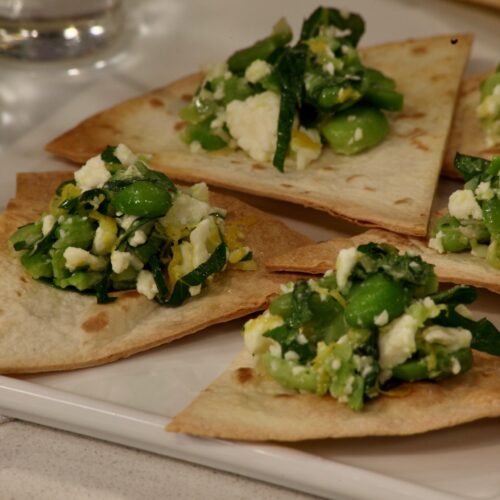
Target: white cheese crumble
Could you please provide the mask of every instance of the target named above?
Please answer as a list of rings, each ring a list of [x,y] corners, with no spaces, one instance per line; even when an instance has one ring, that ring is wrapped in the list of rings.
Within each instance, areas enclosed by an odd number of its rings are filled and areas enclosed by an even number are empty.
[[[458,359],[454,357],[452,357],[451,360],[451,370],[454,375],[456,375],[460,373],[461,369],[461,365]]]
[[[297,342],[301,345],[304,345],[308,343],[308,340],[306,336],[301,332],[300,331],[296,338]]]
[[[473,336],[469,330],[459,327],[456,328],[452,327],[445,327],[438,325],[434,325],[423,330],[422,335],[425,340],[430,343],[436,343],[445,347],[446,347],[449,352],[453,352],[463,348],[469,347]]]
[[[280,97],[269,90],[268,91],[249,97],[244,101],[235,100],[229,103],[226,109],[226,115],[227,125],[231,134],[237,142],[238,146],[242,149],[254,159],[258,161],[270,161],[275,152],[277,139],[277,127],[280,105]]]
[[[342,364],[341,360],[337,358],[334,358],[331,363],[331,366],[332,370],[336,371],[339,370]]]
[[[153,274],[149,271],[145,270],[141,270],[138,275],[137,280],[136,288],[139,293],[146,296],[150,300],[152,300],[158,292],[157,286],[154,280]]]
[[[264,352],[272,345],[277,343],[274,340],[262,335],[268,331],[283,325],[284,322],[282,317],[277,315],[272,315],[268,310],[260,316],[256,318],[248,320],[245,324],[243,333],[245,346],[248,351],[253,354],[259,354]]]
[[[74,177],[77,185],[82,191],[86,191],[97,188],[102,188],[107,181],[111,176],[111,173],[106,169],[105,162],[102,160],[100,154],[88,160],[80,169],[75,172]]]
[[[188,289],[190,296],[195,296],[200,294],[201,292],[202,287],[201,284],[200,285],[192,286]]]
[[[111,253],[111,261],[112,269],[114,273],[119,274],[126,270],[129,267],[131,254],[128,252],[124,252],[116,250]]]
[[[444,253],[444,249],[442,241],[443,233],[442,231],[438,231],[438,232],[434,238],[430,238],[428,244],[429,248],[436,250],[439,253]]]
[[[200,142],[196,141],[192,141],[189,146],[190,152],[194,154],[198,153],[204,150]]]
[[[448,204],[449,214],[459,219],[466,219],[471,218],[477,220],[482,220],[483,217],[481,208],[477,202],[472,191],[467,189],[462,190],[458,190],[451,194]]]
[[[289,361],[294,361],[299,359],[299,357],[298,353],[292,350],[290,350],[285,353],[284,358]]]
[[[489,181],[484,181],[480,183],[479,184],[474,193],[477,199],[480,200],[490,200],[494,197],[495,193],[491,187],[491,182]]]
[[[333,62],[329,62],[323,65],[323,71],[331,75],[335,74],[334,73],[335,68],[334,67]]]
[[[305,368],[306,367],[298,365],[300,366],[296,366],[292,367],[292,373],[295,377],[296,376],[300,374],[305,371]]]
[[[345,290],[347,286],[349,277],[356,264],[358,261],[360,255],[355,246],[347,249],[342,249],[339,253],[336,260],[336,273],[337,285],[340,291]]]
[[[130,165],[134,164],[137,158],[135,154],[124,144],[119,144],[116,148],[114,152],[114,156],[124,165]]]
[[[130,227],[138,218],[137,216],[129,215],[125,215],[118,219],[118,223],[126,232]]]
[[[143,230],[139,229],[134,232],[132,236],[128,239],[128,243],[133,247],[136,247],[141,245],[145,243],[147,239],[147,235],[146,234]]]
[[[382,382],[390,378],[392,368],[406,361],[416,350],[415,335],[418,328],[418,321],[412,316],[408,314],[404,314],[390,323],[390,324],[380,330],[378,343],[379,349],[379,361],[382,372],[380,377]]]
[[[270,64],[265,61],[260,59],[256,59],[248,66],[245,72],[245,77],[249,82],[254,83],[258,82],[260,80],[271,73],[272,68]]]
[[[280,344],[276,343],[274,343],[269,346],[269,352],[272,356],[277,357],[281,357],[282,353],[282,349]]]
[[[72,272],[76,269],[82,267],[87,267],[93,271],[101,271],[105,269],[106,265],[106,261],[104,258],[93,255],[89,252],[83,249],[75,247],[69,247],[64,251],[63,256],[66,262],[65,267]]]
[[[45,236],[49,234],[53,228],[56,221],[55,217],[53,215],[49,214],[45,215],[42,219],[42,235]]]
[[[389,320],[388,310],[383,310],[380,314],[374,317],[374,324],[377,326],[383,326],[387,324]]]

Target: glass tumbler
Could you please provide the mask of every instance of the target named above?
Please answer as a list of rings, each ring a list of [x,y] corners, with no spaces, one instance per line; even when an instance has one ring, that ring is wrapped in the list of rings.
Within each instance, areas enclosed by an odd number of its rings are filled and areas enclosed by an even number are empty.
[[[0,0],[0,56],[20,60],[43,61],[51,61],[90,55],[112,44],[122,31],[124,22],[123,6],[121,0]]]

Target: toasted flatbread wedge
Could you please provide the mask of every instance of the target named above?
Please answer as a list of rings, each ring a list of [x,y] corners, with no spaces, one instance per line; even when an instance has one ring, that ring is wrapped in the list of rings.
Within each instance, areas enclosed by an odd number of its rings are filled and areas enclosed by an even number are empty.
[[[496,154],[500,154],[500,146],[487,147],[485,135],[476,116],[476,109],[480,102],[480,83],[494,72],[490,72],[476,75],[463,81],[460,89],[459,96],[443,166],[443,174],[451,178],[462,178],[461,174],[454,167],[454,157],[457,152],[463,154],[481,157],[489,159]]]
[[[334,269],[338,252],[342,249],[370,242],[390,244],[405,252],[414,252],[421,256],[425,261],[435,266],[435,272],[441,282],[470,285],[487,289],[500,294],[500,271],[493,269],[484,259],[474,256],[469,253],[450,253],[440,254],[428,247],[426,240],[404,236],[380,230],[369,230],[357,236],[326,241],[291,250],[283,255],[277,255],[266,262],[267,269],[275,271],[284,271],[316,274],[323,273],[330,269]]]
[[[218,193],[211,194],[213,204],[228,209],[227,226],[238,225],[244,233],[246,244],[251,247],[258,266],[256,271],[229,270],[217,276],[202,293],[176,308],[162,307],[135,292],[122,292],[118,300],[110,304],[98,305],[94,297],[56,289],[32,279],[25,273],[18,259],[8,247],[7,240],[17,227],[34,220],[47,206],[53,192],[60,182],[69,178],[71,174],[59,172],[18,175],[17,197],[10,201],[6,211],[0,215],[0,272],[2,279],[0,290],[0,373],[26,373],[73,369],[107,363],[158,346],[215,324],[225,322],[263,308],[285,278],[268,272],[264,269],[264,262],[276,252],[282,252],[310,242],[307,238],[289,229],[282,223],[268,215],[234,198]]]
[[[295,441],[325,438],[410,435],[453,426],[486,417],[500,416],[500,359],[486,354],[474,352],[474,367],[464,374],[435,383],[424,382],[404,384],[366,404],[362,411],[356,412],[329,396],[321,397],[310,394],[301,394],[284,389],[277,382],[261,375],[255,369],[251,355],[245,352],[239,355],[231,367],[210,385],[185,409],[176,416],[167,427],[168,431],[188,433],[193,435],[250,441]]]
[[[448,35],[381,45],[362,50],[365,64],[381,70],[397,82],[397,89],[405,95],[404,112],[390,115],[391,133],[382,144],[362,154],[350,157],[337,155],[327,148],[318,160],[301,172],[289,166],[283,175],[271,165],[256,162],[242,152],[194,153],[177,136],[183,125],[177,114],[189,101],[200,82],[201,75],[193,75],[158,90],[115,106],[88,119],[48,144],[48,151],[79,163],[99,152],[108,144],[125,143],[134,150],[153,153],[152,165],[174,178],[188,181],[203,180],[211,184],[313,207],[364,225],[378,226],[402,233],[422,236],[426,234],[430,211],[450,127],[459,85],[468,56],[472,38],[468,35]],[[455,37],[459,43],[449,43]]]

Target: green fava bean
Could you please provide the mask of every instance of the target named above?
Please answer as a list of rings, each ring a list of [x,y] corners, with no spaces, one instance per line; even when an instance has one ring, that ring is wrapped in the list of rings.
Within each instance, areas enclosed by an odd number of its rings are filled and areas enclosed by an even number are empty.
[[[466,250],[470,248],[470,243],[468,238],[461,232],[459,228],[451,227],[446,227],[441,230],[442,234],[442,238],[441,239],[443,247],[446,252],[460,252]]]
[[[378,273],[370,276],[362,283],[353,290],[348,298],[347,305],[344,312],[347,323],[353,327],[358,328],[373,328],[375,325],[375,318],[385,311],[387,311],[389,321],[401,315],[411,300],[411,294],[409,290],[385,274]]]
[[[127,186],[115,194],[112,200],[112,204],[116,211],[129,215],[141,217],[159,217],[165,215],[172,203],[171,197],[168,191],[162,187],[154,183],[146,181],[137,181]]]
[[[357,154],[378,144],[384,139],[389,132],[389,122],[383,113],[378,109],[366,106],[359,105],[350,108],[337,114],[323,124],[320,128],[323,135],[332,149],[337,153],[347,155]]]

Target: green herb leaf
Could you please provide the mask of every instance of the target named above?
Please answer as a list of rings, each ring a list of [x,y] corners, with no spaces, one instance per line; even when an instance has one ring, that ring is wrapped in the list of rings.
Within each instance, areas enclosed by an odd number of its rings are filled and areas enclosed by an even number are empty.
[[[110,146],[108,145],[101,154],[101,158],[104,162],[114,164],[121,164],[121,161],[114,155],[115,149],[116,151],[116,146]]]
[[[273,160],[273,164],[279,171],[283,172],[285,159],[291,139],[293,122],[297,108],[301,100],[302,86],[304,76],[306,60],[306,53],[307,49],[304,45],[300,45],[294,48],[285,49],[276,66],[275,72],[281,88],[281,98],[277,134],[277,144]]]
[[[454,165],[457,170],[461,173],[464,178],[466,182],[476,176],[483,174],[489,166],[490,162],[482,158],[456,153],[454,161]]]
[[[319,7],[303,23],[300,37],[300,41],[304,41],[318,36],[321,27],[325,27],[332,26],[344,32],[335,35],[342,42],[347,42],[356,47],[365,29],[365,24],[363,18],[357,14],[345,12],[338,9],[332,8]]]
[[[476,300],[477,296],[477,291],[472,287],[464,285],[459,285],[453,287],[448,290],[438,293],[431,295],[431,297],[436,304],[450,304],[454,305],[463,304],[471,304]]]
[[[177,306],[183,303],[190,296],[189,289],[190,287],[204,284],[204,283],[209,276],[218,272],[222,271],[227,261],[227,248],[225,243],[221,243],[215,250],[206,262],[201,264],[195,269],[186,275],[180,278],[175,284],[170,299],[164,304],[172,306]]]

